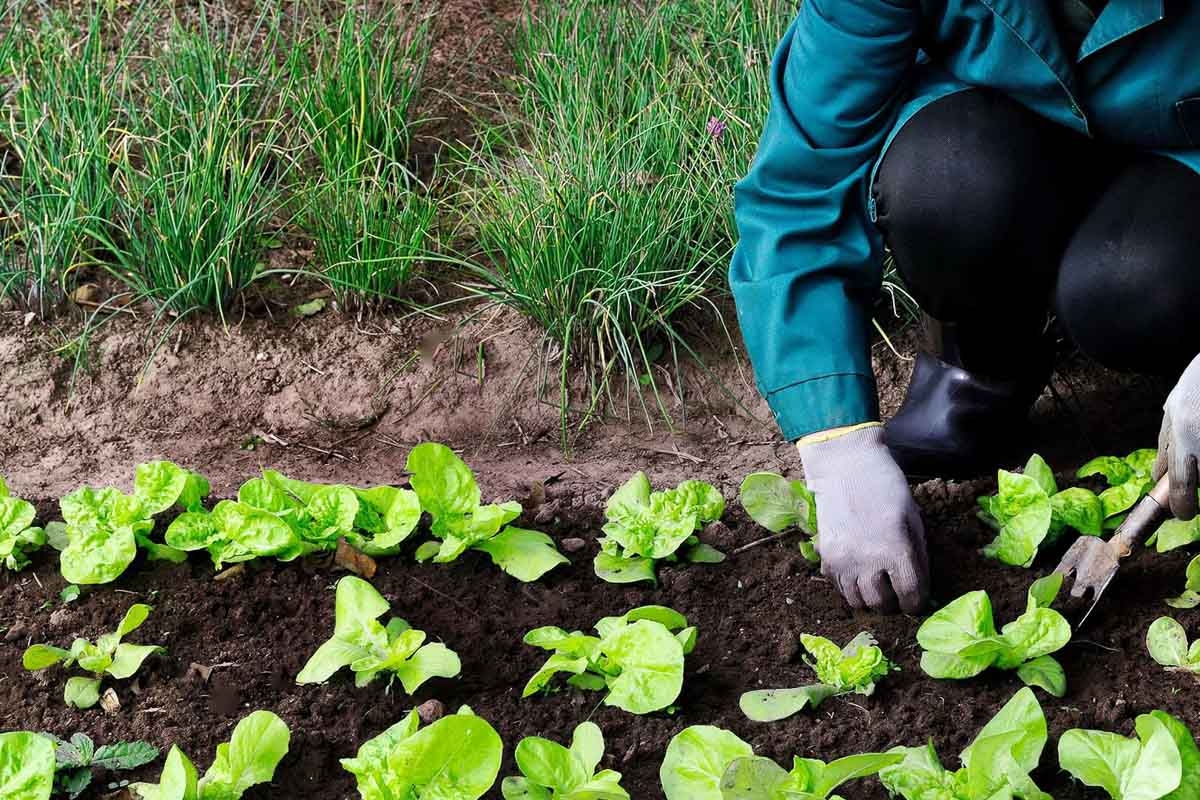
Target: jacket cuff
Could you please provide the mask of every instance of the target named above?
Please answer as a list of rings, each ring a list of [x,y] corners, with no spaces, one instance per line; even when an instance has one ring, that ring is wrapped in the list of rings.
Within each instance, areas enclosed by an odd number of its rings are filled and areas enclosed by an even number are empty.
[[[874,376],[857,373],[840,373],[811,378],[782,388],[770,393],[766,397],[784,437],[791,442],[813,433],[833,428],[849,426],[879,420],[878,398]]]

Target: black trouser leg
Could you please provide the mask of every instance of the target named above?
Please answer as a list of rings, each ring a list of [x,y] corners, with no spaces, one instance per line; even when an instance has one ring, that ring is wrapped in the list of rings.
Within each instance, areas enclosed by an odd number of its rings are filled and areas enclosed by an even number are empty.
[[[907,288],[930,317],[954,325],[954,353],[940,353],[961,367],[999,379],[1028,373],[1030,348],[1038,348],[1060,259],[1072,232],[1095,192],[1095,144],[1090,140],[1040,117],[1000,93],[986,90],[968,90],[940,99],[919,112],[901,129],[879,168],[873,192],[879,223]]]
[[[1070,240],[1057,275],[1056,308],[1069,337],[1087,355],[1112,369],[1177,376],[1200,351],[1200,176],[1187,167],[1166,157],[1148,156],[1133,160],[1106,186]]]

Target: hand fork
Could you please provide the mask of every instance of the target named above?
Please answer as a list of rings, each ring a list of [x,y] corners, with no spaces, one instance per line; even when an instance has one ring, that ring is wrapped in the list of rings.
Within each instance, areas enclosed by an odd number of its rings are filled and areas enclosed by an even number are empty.
[[[1071,597],[1082,598],[1090,589],[1093,593],[1092,602],[1076,627],[1082,627],[1117,574],[1121,560],[1129,555],[1137,544],[1156,530],[1171,515],[1168,504],[1170,488],[1169,476],[1164,475],[1146,497],[1142,498],[1134,507],[1112,537],[1107,541],[1095,536],[1080,536],[1067,551],[1056,570],[1067,578],[1074,572],[1075,578],[1071,591]]]

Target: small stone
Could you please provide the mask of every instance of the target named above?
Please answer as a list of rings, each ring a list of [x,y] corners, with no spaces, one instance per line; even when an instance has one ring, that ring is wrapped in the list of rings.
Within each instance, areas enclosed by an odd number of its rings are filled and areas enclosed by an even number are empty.
[[[59,628],[69,623],[72,615],[70,611],[66,608],[59,608],[52,613],[49,618],[49,625],[53,628]]]
[[[26,634],[27,628],[23,622],[16,622],[5,634],[4,641],[9,642],[14,642],[21,638]]]
[[[430,699],[416,708],[417,712],[422,723],[427,725],[440,719],[445,716],[446,712],[445,705],[440,701],[436,699]]]
[[[586,540],[579,538],[569,538],[561,540],[561,544],[562,550],[568,553],[576,553],[581,551],[586,548],[587,544]]]
[[[117,694],[114,689],[109,687],[100,698],[100,706],[106,713],[113,714],[120,710],[121,704]]]

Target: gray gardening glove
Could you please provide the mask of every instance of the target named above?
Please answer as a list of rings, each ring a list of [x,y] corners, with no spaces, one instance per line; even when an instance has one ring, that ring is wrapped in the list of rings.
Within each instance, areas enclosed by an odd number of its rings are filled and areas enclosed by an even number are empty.
[[[929,570],[923,523],[905,477],[885,445],[882,426],[874,425],[840,433],[832,432],[805,438],[798,446],[808,486],[815,495],[822,573],[834,582],[851,607],[859,609],[867,607],[885,613],[922,611],[929,596]]]
[[[1159,436],[1158,453],[1152,476],[1157,480],[1169,472],[1170,484],[1170,508],[1173,515],[1180,520],[1190,520],[1197,515],[1198,461],[1200,457],[1200,355],[1185,370],[1165,403],[1163,420]]]

